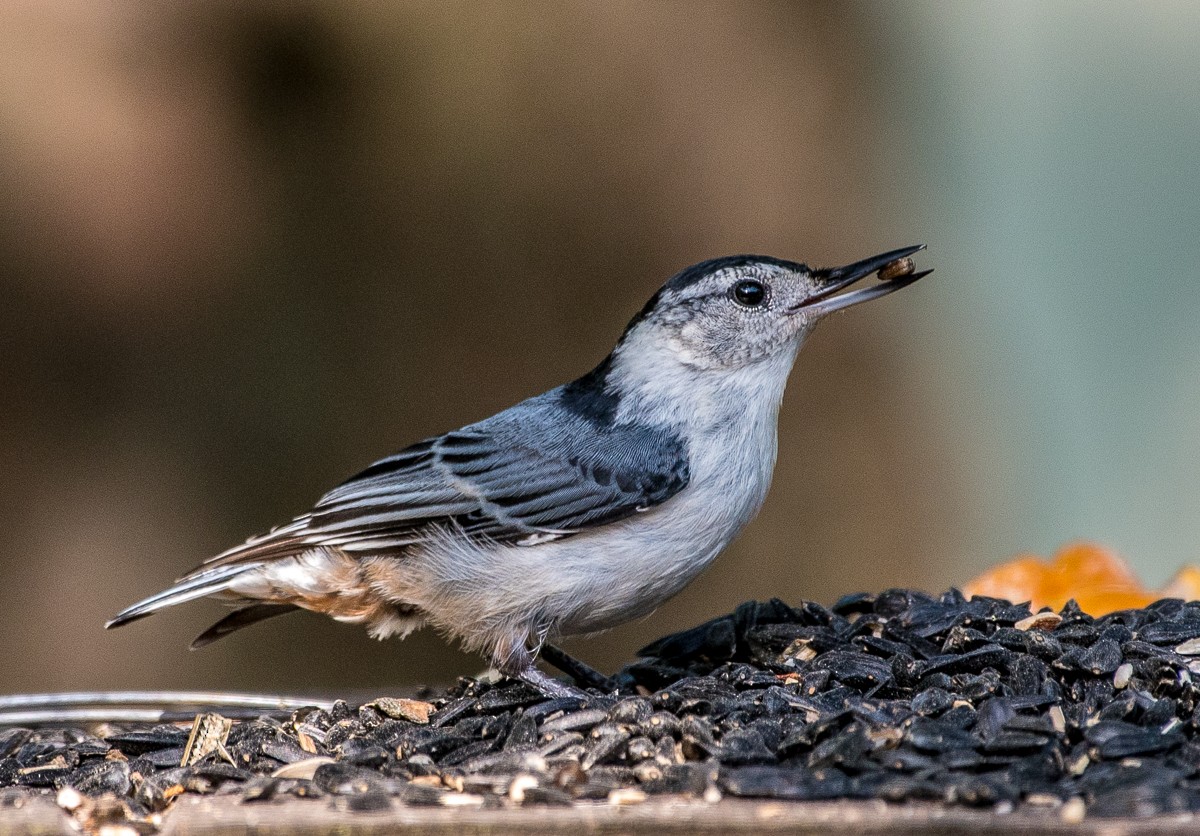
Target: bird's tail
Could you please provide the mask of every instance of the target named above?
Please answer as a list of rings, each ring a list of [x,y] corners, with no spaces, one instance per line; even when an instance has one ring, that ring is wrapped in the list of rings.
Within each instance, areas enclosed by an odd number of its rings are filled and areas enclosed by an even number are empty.
[[[181,579],[178,583],[123,610],[105,624],[106,629],[114,628],[140,619],[162,609],[225,591],[245,572],[258,568],[259,564],[249,564],[241,563],[218,567],[193,574]]]
[[[292,555],[307,548],[300,536],[309,522],[307,517],[301,517],[266,534],[251,539],[205,562],[170,587],[123,610],[105,624],[106,628],[111,629],[137,620],[168,607],[227,591],[243,576],[258,569],[271,560]]]

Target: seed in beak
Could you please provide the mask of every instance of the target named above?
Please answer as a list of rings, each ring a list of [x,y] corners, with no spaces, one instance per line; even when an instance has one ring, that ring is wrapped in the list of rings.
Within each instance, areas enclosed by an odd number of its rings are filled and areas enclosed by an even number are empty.
[[[909,275],[915,271],[915,265],[913,259],[908,257],[903,257],[890,262],[880,269],[878,273],[879,280],[884,281],[890,281],[905,276]]]

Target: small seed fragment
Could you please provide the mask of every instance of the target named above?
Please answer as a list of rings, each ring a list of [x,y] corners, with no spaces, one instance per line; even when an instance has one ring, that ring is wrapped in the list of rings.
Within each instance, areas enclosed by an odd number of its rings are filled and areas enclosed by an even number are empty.
[[[57,792],[56,801],[57,805],[68,812],[73,812],[84,804],[86,800],[83,795],[72,787],[66,786]]]
[[[1194,656],[1200,655],[1200,638],[1192,638],[1180,644],[1175,648],[1175,652],[1181,655]]]
[[[482,795],[467,793],[446,793],[438,798],[438,802],[443,806],[450,807],[478,807],[483,805],[486,800]]]
[[[1091,760],[1088,754],[1085,753],[1080,755],[1077,759],[1068,763],[1068,773],[1073,776],[1078,777],[1084,773],[1090,764]]]
[[[1059,814],[1063,821],[1072,824],[1079,824],[1086,818],[1086,805],[1084,801],[1081,797],[1075,796],[1068,800],[1060,809]]]
[[[434,709],[433,704],[420,700],[382,697],[366,705],[375,709],[389,718],[407,720],[414,723],[425,724],[429,722],[429,717]]]
[[[329,763],[334,763],[334,759],[326,756],[320,756],[298,761],[283,766],[271,773],[271,777],[276,778],[311,780],[319,766]]]
[[[639,789],[631,787],[624,787],[612,790],[608,795],[607,800],[609,804],[617,806],[623,806],[643,803],[647,798],[646,793]]]
[[[914,262],[911,258],[905,257],[890,262],[878,271],[878,278],[882,281],[890,281],[903,276],[909,275],[915,271],[915,266]]]
[[[1051,808],[1060,806],[1062,803],[1058,796],[1048,793],[1029,793],[1025,799],[1026,803],[1032,806],[1041,807],[1047,807]]]
[[[509,787],[508,792],[509,798],[515,803],[520,804],[524,802],[526,790],[535,788],[539,785],[539,781],[535,776],[527,774],[519,774],[514,778]]]
[[[1033,614],[1014,623],[1015,629],[1026,631],[1034,629],[1046,631],[1052,630],[1062,622],[1062,616],[1057,613],[1049,611],[1045,611]]]
[[[196,715],[181,761],[180,766],[192,766],[212,752],[217,752],[232,765],[233,760],[224,748],[232,726],[232,720],[215,713],[203,713]]]
[[[1130,682],[1133,672],[1133,666],[1129,663],[1122,663],[1114,673],[1113,680],[1113,687],[1118,690],[1125,688]]]

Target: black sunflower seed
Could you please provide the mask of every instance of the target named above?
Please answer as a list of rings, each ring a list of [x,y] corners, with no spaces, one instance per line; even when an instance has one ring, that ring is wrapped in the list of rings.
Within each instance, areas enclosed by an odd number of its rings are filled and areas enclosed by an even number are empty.
[[[103,760],[88,763],[74,770],[66,781],[79,792],[89,795],[100,795],[104,793],[112,793],[118,796],[123,796],[129,793],[131,786],[129,762],[118,760]]]

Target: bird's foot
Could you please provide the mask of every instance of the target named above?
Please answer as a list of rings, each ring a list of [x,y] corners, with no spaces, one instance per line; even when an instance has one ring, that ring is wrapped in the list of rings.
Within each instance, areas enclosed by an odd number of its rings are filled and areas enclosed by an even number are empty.
[[[547,697],[552,699],[568,697],[580,699],[585,699],[589,696],[585,691],[554,679],[531,664],[517,673],[515,677],[533,687]]]

